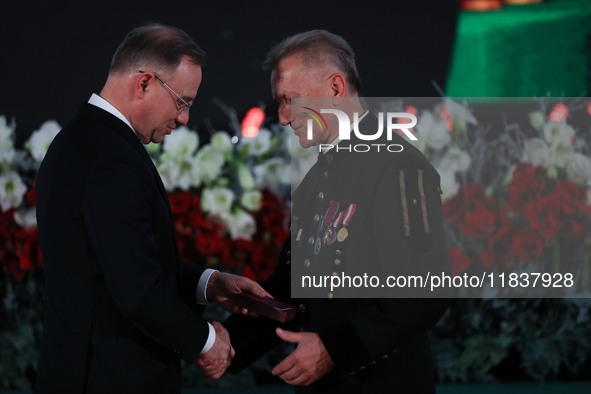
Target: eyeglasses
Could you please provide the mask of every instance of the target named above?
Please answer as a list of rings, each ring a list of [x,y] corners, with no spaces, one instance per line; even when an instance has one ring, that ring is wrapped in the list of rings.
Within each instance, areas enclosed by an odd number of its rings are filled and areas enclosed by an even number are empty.
[[[167,89],[175,95],[178,99],[175,103],[177,107],[178,115],[182,114],[188,110],[193,104],[193,102],[192,101],[188,103],[183,99],[172,89],[160,78],[157,74],[153,73],[156,79],[162,83]],[[139,73],[144,73],[145,71],[138,70]]]

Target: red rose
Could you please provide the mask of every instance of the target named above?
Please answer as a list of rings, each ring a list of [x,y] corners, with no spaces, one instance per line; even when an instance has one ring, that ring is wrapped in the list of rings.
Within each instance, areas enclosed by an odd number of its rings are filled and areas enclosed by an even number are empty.
[[[463,221],[459,224],[459,228],[467,235],[472,238],[481,240],[486,238],[491,235],[495,228],[496,213],[490,211],[483,206],[485,205],[480,205],[476,210],[466,213]]]
[[[539,179],[545,170],[541,167],[534,168],[528,163],[523,164],[519,164],[515,169],[513,173],[513,179],[508,188],[509,189],[510,199],[507,203],[507,208],[513,212],[522,212],[525,207],[529,202],[534,201],[540,196],[544,188],[544,182]]]
[[[496,265],[502,265],[509,268],[512,264],[510,253],[515,231],[513,227],[502,227],[492,236],[488,244],[488,247],[480,254],[480,260],[482,265],[487,268],[492,268]]]
[[[181,215],[186,213],[191,205],[192,201],[191,195],[188,192],[184,191],[177,194],[168,193],[168,196],[173,214],[176,215]]]
[[[459,219],[464,213],[466,208],[465,191],[463,187],[460,187],[458,193],[453,197],[445,201],[442,206],[442,216],[445,221],[454,221]]]
[[[36,206],[36,191],[35,186],[34,188],[30,190],[27,194],[27,200],[31,205],[32,206]]]
[[[465,198],[468,210],[473,210],[477,209],[482,205],[487,209],[492,212],[496,212],[496,206],[494,197],[487,197],[485,190],[483,186],[479,184],[470,184],[466,190],[465,194],[466,194]]]
[[[587,212],[591,211],[591,206],[587,206],[587,189],[578,185],[572,181],[566,182],[562,181],[558,181],[556,185],[556,192],[560,198],[560,206],[563,212],[568,215],[575,215],[583,211]]]
[[[205,256],[211,256],[221,252],[223,248],[222,243],[222,238],[219,233],[215,232],[210,232],[198,235],[197,240],[199,251]]]
[[[469,257],[464,254],[460,248],[452,248],[448,247],[447,249],[452,263],[452,276],[458,276],[465,272],[471,262]]]
[[[531,228],[539,231],[539,232],[544,238],[549,239],[555,236],[563,224],[558,220],[558,216],[560,209],[560,199],[557,193],[548,196],[539,198],[538,200],[529,202],[526,206],[523,212],[524,215],[529,222]]]
[[[18,255],[14,250],[10,249],[6,249],[2,255],[1,261],[4,271],[13,275],[15,279],[20,281],[26,274],[26,270],[21,267],[21,260]]]
[[[511,246],[511,254],[521,262],[526,262],[535,260],[540,256],[543,250],[543,240],[541,236],[533,230],[529,228],[522,228],[518,230]]]

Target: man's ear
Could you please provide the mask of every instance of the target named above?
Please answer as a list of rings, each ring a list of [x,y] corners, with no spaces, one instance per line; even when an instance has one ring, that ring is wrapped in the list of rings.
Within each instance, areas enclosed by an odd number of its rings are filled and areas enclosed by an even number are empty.
[[[145,94],[150,90],[152,84],[155,80],[155,78],[152,74],[148,73],[140,73],[136,78],[134,84],[134,90],[136,98],[140,99],[144,98]]]
[[[339,73],[334,73],[336,74],[331,75],[328,80],[330,92],[332,99],[333,105],[337,106],[341,104],[346,96],[347,86],[346,79],[343,74]]]

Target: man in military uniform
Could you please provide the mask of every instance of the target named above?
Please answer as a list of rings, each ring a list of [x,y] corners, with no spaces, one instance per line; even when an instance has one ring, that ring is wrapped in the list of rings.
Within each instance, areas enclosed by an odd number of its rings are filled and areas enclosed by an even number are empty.
[[[295,351],[274,368],[273,372],[289,384],[296,385],[296,393],[327,391],[341,393],[369,393],[392,390],[403,393],[435,393],[434,375],[427,334],[447,309],[450,300],[439,298],[361,298],[343,298],[351,295],[324,288],[308,288],[316,298],[293,298],[291,283],[296,273],[325,276],[353,275],[363,271],[384,275],[420,273],[432,268],[449,272],[450,264],[443,231],[438,174],[419,151],[394,132],[389,142],[385,137],[371,142],[384,145],[378,154],[359,153],[351,149],[336,149],[362,142],[354,133],[348,141],[340,141],[335,116],[326,116],[326,127],[317,127],[310,140],[304,122],[295,112],[297,100],[316,98],[347,114],[352,120],[356,111],[359,117],[359,133],[372,136],[378,128],[378,119],[363,109],[359,102],[360,81],[352,49],[342,38],[328,32],[315,30],[293,36],[283,41],[269,53],[265,65],[272,70],[271,82],[274,96],[279,102],[279,119],[282,124],[292,126],[303,147],[320,146],[319,159],[293,194],[292,235],[285,245],[275,271],[262,286],[275,297],[298,307],[295,321],[283,325],[264,317],[257,319],[234,315],[224,323],[236,352],[230,371],[236,372],[249,365],[282,341],[297,343]],[[214,375],[217,368],[201,363],[207,377]],[[395,152],[386,150],[385,145],[399,144]]]

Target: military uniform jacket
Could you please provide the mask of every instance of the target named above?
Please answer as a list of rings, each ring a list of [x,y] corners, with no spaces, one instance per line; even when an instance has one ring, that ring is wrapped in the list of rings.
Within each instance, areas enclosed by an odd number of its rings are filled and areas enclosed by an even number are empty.
[[[208,337],[209,329],[206,321],[200,316],[196,300],[197,283],[204,269],[196,265],[182,263],[175,236],[172,214],[166,192],[150,158],[134,133],[125,123],[102,109],[85,103],[76,117],[54,139],[39,170],[36,183],[38,228],[44,262],[45,279],[44,324],[35,393],[180,393],[180,358],[192,363],[196,360]]]
[[[296,392],[370,393],[379,390],[396,390],[401,392],[426,393],[435,392],[434,375],[426,332],[435,325],[449,305],[449,300],[440,298],[364,298],[359,287],[359,297],[339,298],[338,290],[314,287],[309,289],[315,298],[294,298],[291,293],[291,283],[297,271],[316,276],[351,275],[365,271],[379,276],[383,284],[386,275],[405,275],[425,273],[429,270],[450,273],[450,264],[443,231],[438,174],[419,151],[395,133],[391,140],[361,141],[352,135],[351,141],[340,141],[338,153],[335,147],[319,158],[292,196],[292,236],[286,243],[275,271],[263,285],[275,297],[298,307],[297,319],[283,326],[287,330],[317,332],[335,364],[334,370],[309,387],[297,387]],[[225,323],[237,354],[229,370],[238,371],[281,342],[273,331],[279,324],[266,318],[257,319],[233,316]],[[339,211],[344,211],[354,203],[356,211],[347,225],[347,236],[332,242],[323,227],[322,221],[332,201],[339,202]],[[383,144],[379,153],[363,153],[341,149],[351,144]],[[378,127],[377,118],[368,114],[358,126],[363,134],[374,134]],[[397,153],[387,151],[386,146],[399,143],[404,149]]]

